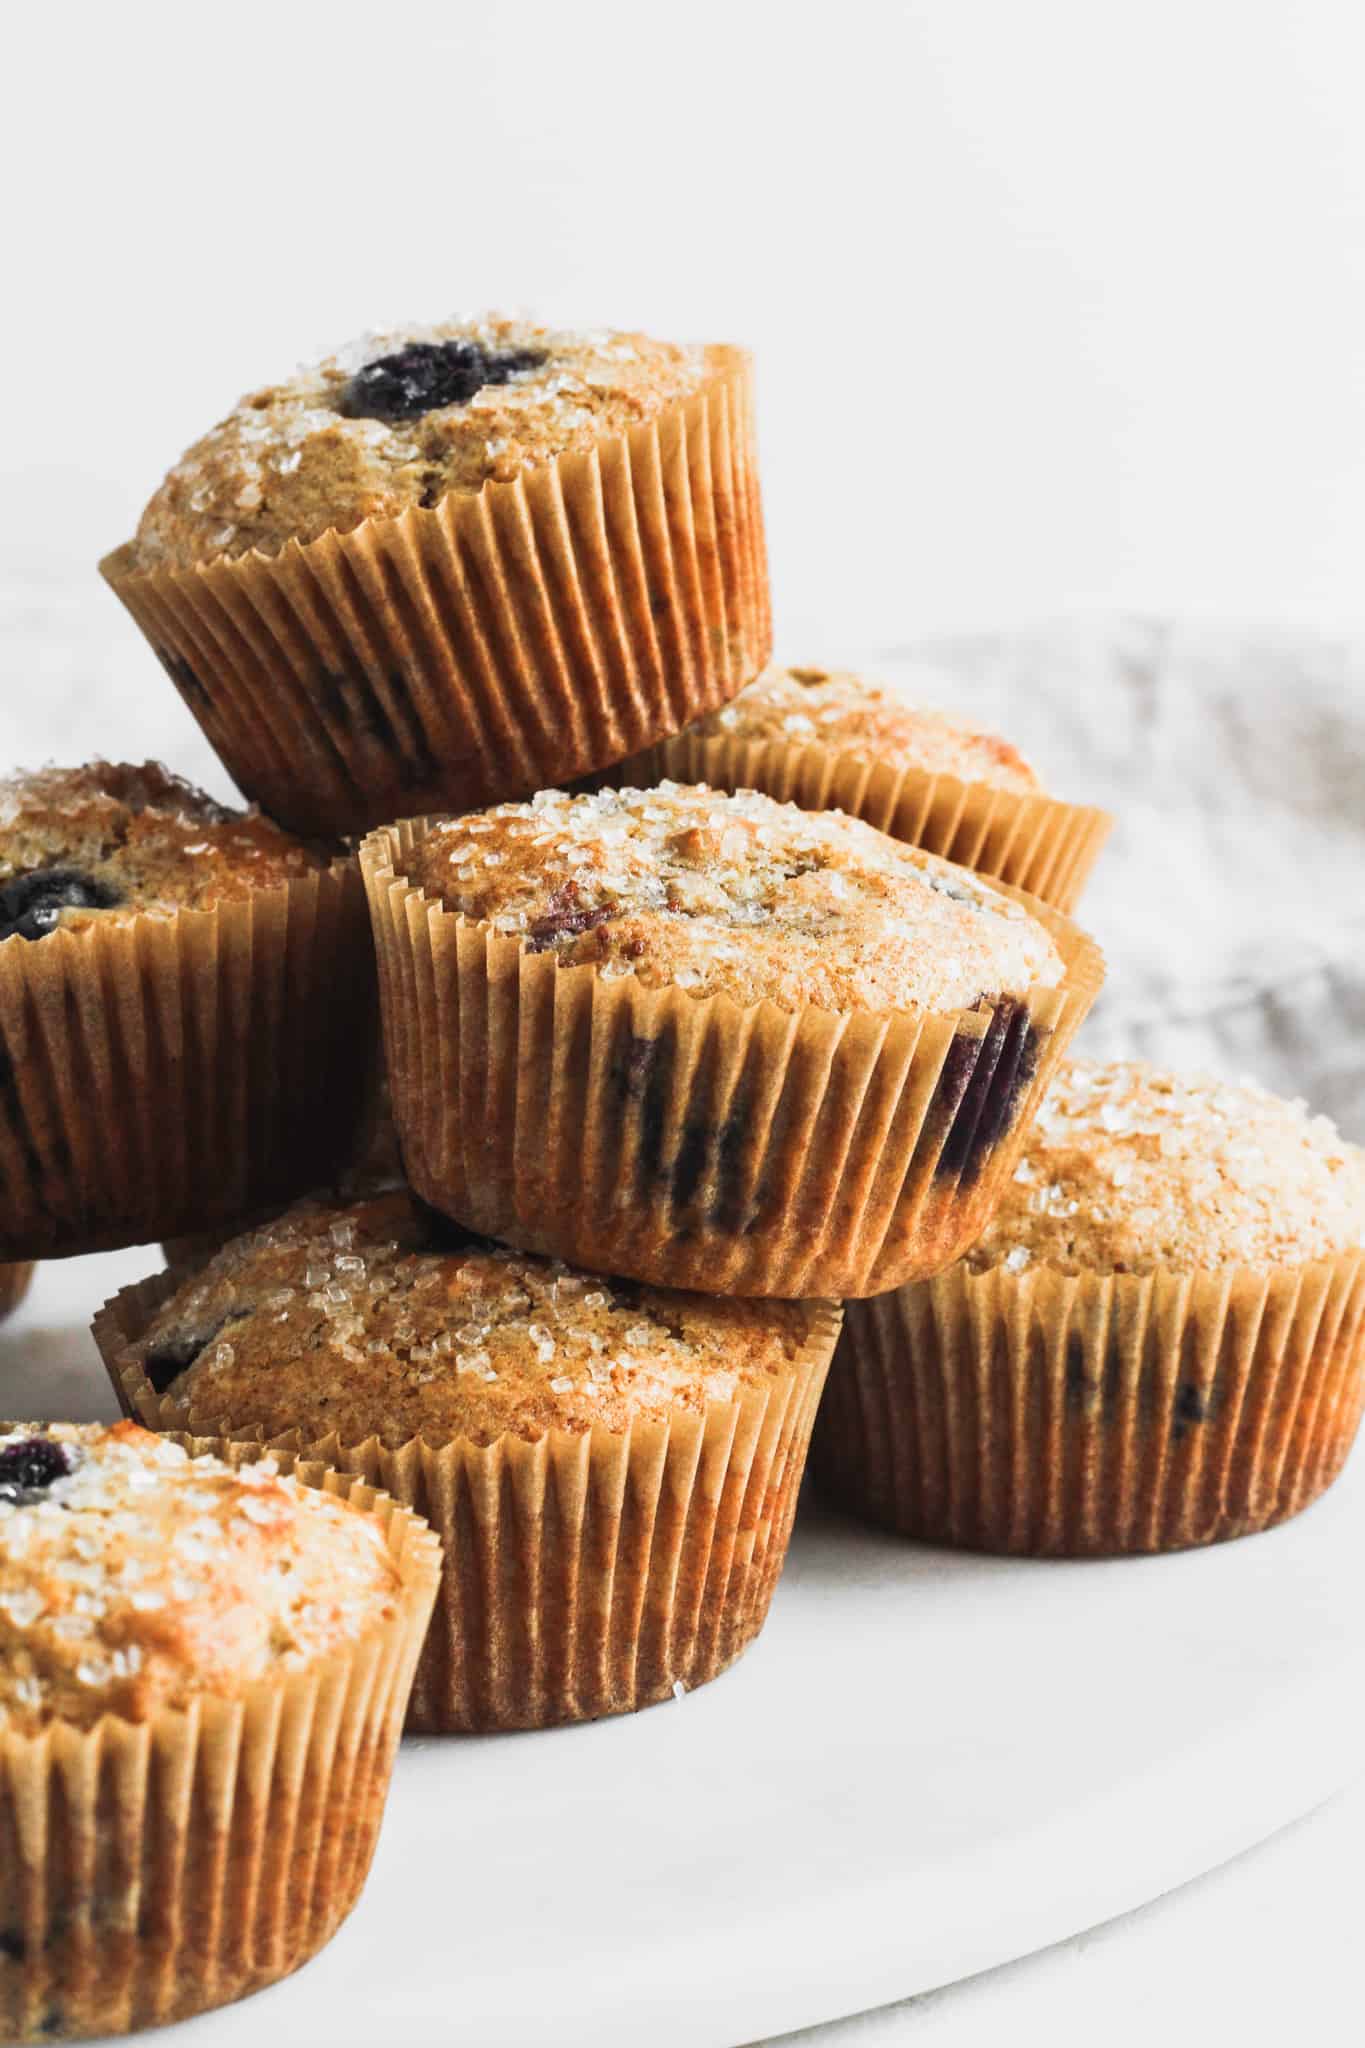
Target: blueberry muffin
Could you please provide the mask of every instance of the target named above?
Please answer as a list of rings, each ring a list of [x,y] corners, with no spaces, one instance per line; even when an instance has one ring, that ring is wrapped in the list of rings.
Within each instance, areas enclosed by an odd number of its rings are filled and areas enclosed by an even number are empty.
[[[1026,890],[1062,911],[1072,910],[1112,823],[1106,812],[1061,801],[1045,792],[1033,768],[1009,742],[966,721],[918,705],[856,673],[773,665],[723,708],[605,773],[601,781],[620,786],[672,778],[731,790],[753,788],[812,810],[839,808],[898,838]]]
[[[393,1120],[386,1076],[377,1061],[350,1160],[331,1185],[310,1191],[305,1200],[335,1206],[358,1202],[402,1188],[406,1183]],[[167,1267],[176,1269],[182,1277],[205,1264],[229,1241],[274,1219],[294,1204],[279,1201],[201,1232],[189,1233],[165,1241],[160,1248]]]
[[[148,504],[134,540],[102,564],[239,786],[298,831],[347,833],[426,808],[462,808],[602,768],[723,703],[757,672],[770,648],[769,610],[747,356],[735,348],[674,345],[636,333],[562,330],[495,315],[369,335],[285,380],[255,390],[182,456]]]
[[[761,795],[664,784],[653,790],[554,793],[443,822],[417,820],[371,835],[361,852],[376,934],[389,1075],[407,1172],[421,1195],[474,1229],[593,1268],[706,1291],[784,1296],[862,1294],[950,1263],[981,1229],[1046,1080],[1099,985],[1099,954],[1066,920],[841,814],[809,814]]]
[[[825,1488],[855,1511],[919,1537],[992,1550],[1072,1555],[1173,1549],[1261,1530],[1299,1511],[1330,1485],[1351,1449],[1365,1398],[1365,1160],[1325,1119],[1255,1088],[1128,1063],[1062,1065],[991,1220],[971,1251],[945,1275],[851,1307],[813,1454]]]
[[[123,1406],[150,1425],[279,1444],[361,1474],[426,1515],[445,1541],[448,1568],[414,1694],[410,1725],[429,1731],[542,1726],[638,1708],[715,1677],[760,1631],[785,1554],[811,1426],[840,1319],[833,1303],[724,1301],[608,1280],[473,1237],[398,1191],[345,1207],[307,1203],[227,1246],[194,1277],[161,1274],[113,1299],[96,1322],[96,1337]]]
[[[321,1947],[356,1901],[373,1852],[409,1688],[440,1565],[436,1541],[411,1515],[363,1487],[313,1467],[310,1486],[238,1447],[191,1457],[181,1445],[125,1422],[115,1427],[10,1423],[0,1434],[0,2037],[44,2039],[127,2032],[220,2005],[286,1975]],[[186,1787],[214,1787],[212,1820]]]
[[[228,810],[160,766],[99,763],[15,775],[0,783],[0,1258],[19,1261],[115,1247],[198,1228],[270,1200],[281,1203],[335,1171],[351,1143],[375,1053],[373,955],[357,863],[333,849],[297,841],[258,813]]]
[[[28,1294],[34,1269],[33,1261],[0,1265],[0,1321],[4,1320],[17,1309]]]

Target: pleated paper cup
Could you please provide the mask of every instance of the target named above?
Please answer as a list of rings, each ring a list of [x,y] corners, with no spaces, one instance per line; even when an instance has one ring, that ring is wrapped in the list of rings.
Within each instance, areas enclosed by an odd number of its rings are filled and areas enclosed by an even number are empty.
[[[124,2033],[189,2017],[276,1982],[324,1946],[357,1901],[372,1859],[413,1675],[439,1576],[439,1545],[419,1519],[349,1475],[299,1464],[297,1475],[379,1517],[403,1580],[400,1611],[351,1647],[299,1672],[259,1681],[235,1699],[201,1697],[187,1711],[160,1710],[140,1724],[107,1715],[88,1731],[61,1723],[31,1738],[0,1731],[0,2040],[44,2040]],[[258,1459],[260,1449],[181,1437],[192,1453],[211,1451],[235,1464]]]
[[[391,1113],[387,1083],[378,1054],[376,1019],[374,1062],[366,1081],[366,1096],[345,1168],[334,1183],[309,1189],[307,1193],[332,1202],[352,1202],[401,1184],[403,1175]],[[269,1203],[219,1223],[207,1230],[188,1233],[164,1240],[160,1247],[166,1265],[184,1273],[207,1264],[224,1246],[245,1233],[273,1220],[299,1197],[292,1193],[287,1201]]]
[[[1339,1473],[1355,1437],[1365,1399],[1365,1251],[1298,1266],[1072,1276],[1042,1266],[1016,1275],[999,1266],[974,1275],[964,1267],[850,1307],[811,1455],[821,1489],[853,1513],[924,1541],[1005,1554],[1092,1556],[1176,1550],[1260,1531],[1288,1518],[1316,1499]]]
[[[130,543],[104,559],[100,569],[140,626],[237,785],[273,816],[302,834],[347,834],[426,809],[468,809],[576,778],[631,753],[728,701],[760,670],[771,649],[770,609],[755,447],[750,358],[741,350],[717,348],[700,390],[639,427],[500,483],[301,544],[171,571],[136,571]]]
[[[359,871],[353,858],[206,910],[147,913],[0,943],[0,1260],[25,1260],[108,1249],[206,1229],[272,1202],[281,1203],[332,1176],[349,1154],[377,1049],[373,951]]]
[[[535,1443],[508,1434],[491,1443],[343,1443],[336,1435],[303,1449],[291,1435],[281,1445],[363,1478],[419,1513],[441,1537],[445,1561],[435,1614],[414,1687],[408,1726],[419,1733],[533,1729],[635,1710],[712,1680],[733,1662],[762,1629],[787,1550],[814,1418],[841,1322],[835,1304],[813,1302],[811,1335],[787,1370],[727,1400],[632,1425],[627,1431],[551,1432]],[[177,1286],[176,1275],[161,1273],[112,1297],[95,1319],[94,1336],[124,1412],[155,1431],[177,1432],[184,1422],[126,1354]],[[222,1433],[260,1448],[265,1436],[220,1417]]]
[[[1066,964],[1061,984],[970,1010],[839,1014],[647,989],[632,975],[606,980],[592,964],[571,967],[447,908],[405,879],[413,849],[433,821],[418,818],[371,834],[361,852],[376,938],[384,1034],[394,1113],[410,1182],[423,1198],[476,1231],[583,1267],[705,1293],[798,1297],[865,1295],[948,1266],[983,1230],[1051,1075],[1095,996],[1104,972],[1098,947],[1062,916],[1019,896],[1050,932]]]
[[[0,1320],[5,1319],[18,1307],[28,1293],[34,1270],[32,1261],[12,1264],[0,1264]]]
[[[1112,817],[1101,809],[1071,804],[1039,792],[1020,792],[913,768],[903,769],[816,742],[807,744],[777,737],[749,739],[687,731],[664,740],[595,778],[601,785],[648,787],[663,779],[704,784],[723,791],[753,789],[812,811],[839,809],[895,837],[1022,890],[1063,913],[1072,911],[1112,826]]]

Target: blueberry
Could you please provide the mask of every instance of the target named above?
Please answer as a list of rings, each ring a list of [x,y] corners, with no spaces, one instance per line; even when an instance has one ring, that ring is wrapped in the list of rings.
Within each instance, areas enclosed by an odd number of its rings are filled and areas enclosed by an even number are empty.
[[[209,1329],[201,1329],[168,1339],[150,1348],[144,1356],[142,1363],[145,1375],[156,1394],[162,1394],[189,1368],[230,1322],[239,1321],[251,1312],[246,1309],[237,1309],[225,1315]]]
[[[121,894],[108,884],[70,868],[55,867],[18,874],[0,889],[0,941],[17,935],[29,940],[39,939],[56,929],[63,908],[113,908],[123,900]]]
[[[18,1505],[26,1505],[41,1497],[56,1480],[70,1475],[74,1468],[67,1448],[61,1443],[48,1438],[33,1437],[13,1442],[0,1449],[0,1499]]]
[[[1026,1008],[1016,997],[984,995],[974,1007],[989,1005],[995,1013],[983,1040],[955,1039],[940,1079],[938,1110],[951,1118],[935,1172],[936,1176],[956,1175],[964,1185],[977,1179],[992,1151],[1014,1122],[1018,1103],[1033,1076],[1044,1037],[1033,1024]]]
[[[615,911],[608,905],[583,905],[579,899],[577,884],[571,879],[555,887],[548,900],[545,914],[531,921],[527,930],[530,949],[537,952],[545,950],[564,937],[575,937],[611,920]]]
[[[143,1360],[143,1370],[154,1391],[161,1395],[193,1363],[205,1345],[199,1336],[171,1340],[149,1350]]]
[[[497,352],[462,339],[435,343],[415,342],[365,365],[348,381],[338,407],[344,416],[394,421],[416,418],[432,410],[464,404],[485,386],[505,384],[515,373],[539,367],[545,360],[543,353],[524,350]]]

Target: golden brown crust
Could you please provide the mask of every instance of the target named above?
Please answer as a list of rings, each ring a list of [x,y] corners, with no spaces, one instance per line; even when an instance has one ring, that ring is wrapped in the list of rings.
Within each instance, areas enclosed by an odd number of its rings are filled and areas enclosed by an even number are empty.
[[[709,352],[631,333],[557,331],[530,321],[491,315],[366,335],[321,362],[247,395],[237,408],[186,452],[148,504],[139,527],[135,555],[138,569],[182,568],[223,555],[276,554],[291,538],[305,543],[332,529],[344,534],[367,519],[434,505],[451,492],[471,493],[651,420],[666,406],[697,391],[711,366]],[[350,379],[366,366],[408,347],[452,342],[536,359],[501,383],[487,383],[466,400],[398,419],[348,416]]]
[[[140,1722],[162,1708],[183,1708],[200,1695],[235,1697],[259,1679],[300,1668],[358,1640],[397,1611],[400,1580],[377,1521],[279,1473],[269,1461],[231,1469],[214,1457],[190,1460],[179,1446],[127,1422],[116,1425],[10,1424],[0,1438],[0,1723],[15,1733],[33,1732],[54,1720],[89,1728],[104,1712]],[[64,1469],[36,1486],[25,1483],[34,1448]]]
[[[969,873],[840,814],[804,812],[749,791],[729,795],[666,783],[653,790],[609,790],[571,797],[557,791],[436,826],[413,851],[408,879],[448,907],[555,956],[562,966],[593,963],[606,978],[632,974],[644,987],[676,986],[698,997],[724,994],[745,1007],[766,1000],[793,1011],[813,1006],[835,1012],[967,1007],[986,996],[1057,985],[1061,959],[1045,929],[1027,910]]]
[[[170,1425],[199,1431],[260,1429],[267,1441],[295,1430],[305,1444],[335,1434],[346,1444],[377,1437],[392,1448],[420,1435],[429,1443],[491,1443],[509,1433],[534,1442],[552,1431],[624,1430],[638,1420],[701,1412],[786,1373],[810,1338],[827,1305],[714,1299],[645,1289],[469,1238],[429,1215],[405,1192],[348,1205],[301,1203],[283,1217],[234,1241],[177,1290],[140,1337],[112,1362],[115,1375],[134,1365],[166,1399]]]
[[[326,866],[333,855],[291,837],[257,811],[231,811],[157,763],[123,764],[98,761],[75,768],[50,768],[10,776],[0,783],[0,887],[19,875],[49,869],[76,869],[108,891],[109,905],[62,907],[56,921],[65,929],[148,911],[205,910]]]
[[[1283,1102],[1254,1085],[1172,1073],[1138,1062],[1072,1062],[1062,1067],[1029,1134],[1015,1176],[968,1261],[974,1271],[1001,1264],[1017,1273],[1038,1262],[1069,1272],[1151,1272],[1163,1268],[1298,1265],[1365,1244],[1365,1154],[1343,1141],[1326,1117],[1309,1117],[1305,1104]]]
[[[838,753],[875,760],[895,770],[911,769],[1020,793],[1036,793],[1041,786],[1031,766],[1009,741],[944,713],[910,703],[892,691],[852,671],[772,665],[724,708],[689,729],[699,737],[725,737],[733,741],[776,740],[803,747],[815,744]]]

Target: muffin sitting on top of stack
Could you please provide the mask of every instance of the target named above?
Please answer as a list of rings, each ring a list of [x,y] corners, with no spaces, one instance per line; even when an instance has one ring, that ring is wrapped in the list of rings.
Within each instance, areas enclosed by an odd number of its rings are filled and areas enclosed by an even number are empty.
[[[851,1304],[812,1455],[823,1485],[850,1509],[917,1537],[992,1550],[1076,1554],[1172,1549],[1260,1530],[1297,1512],[1331,1484],[1352,1445],[1365,1399],[1365,1154],[1343,1142],[1331,1124],[1258,1089],[1131,1064],[1064,1064],[1028,1137],[1014,1176],[981,1239],[951,1271],[871,1302]]]
[[[418,819],[371,834],[361,851],[376,933],[390,1089],[407,1171],[420,1194],[473,1228],[598,1269],[709,1291],[772,1295],[863,1294],[939,1267],[967,1246],[985,1222],[1041,1092],[1100,984],[1099,952],[1064,918],[839,814],[810,814],[759,795],[666,785],[569,797],[557,792],[441,823]]]
[[[478,804],[599,769],[723,703],[754,676],[769,652],[770,622],[747,354],[731,347],[682,346],[633,333],[561,330],[495,315],[367,336],[291,378],[252,392],[175,465],[143,514],[136,539],[101,564],[239,785],[297,831],[350,833],[420,809]]]

